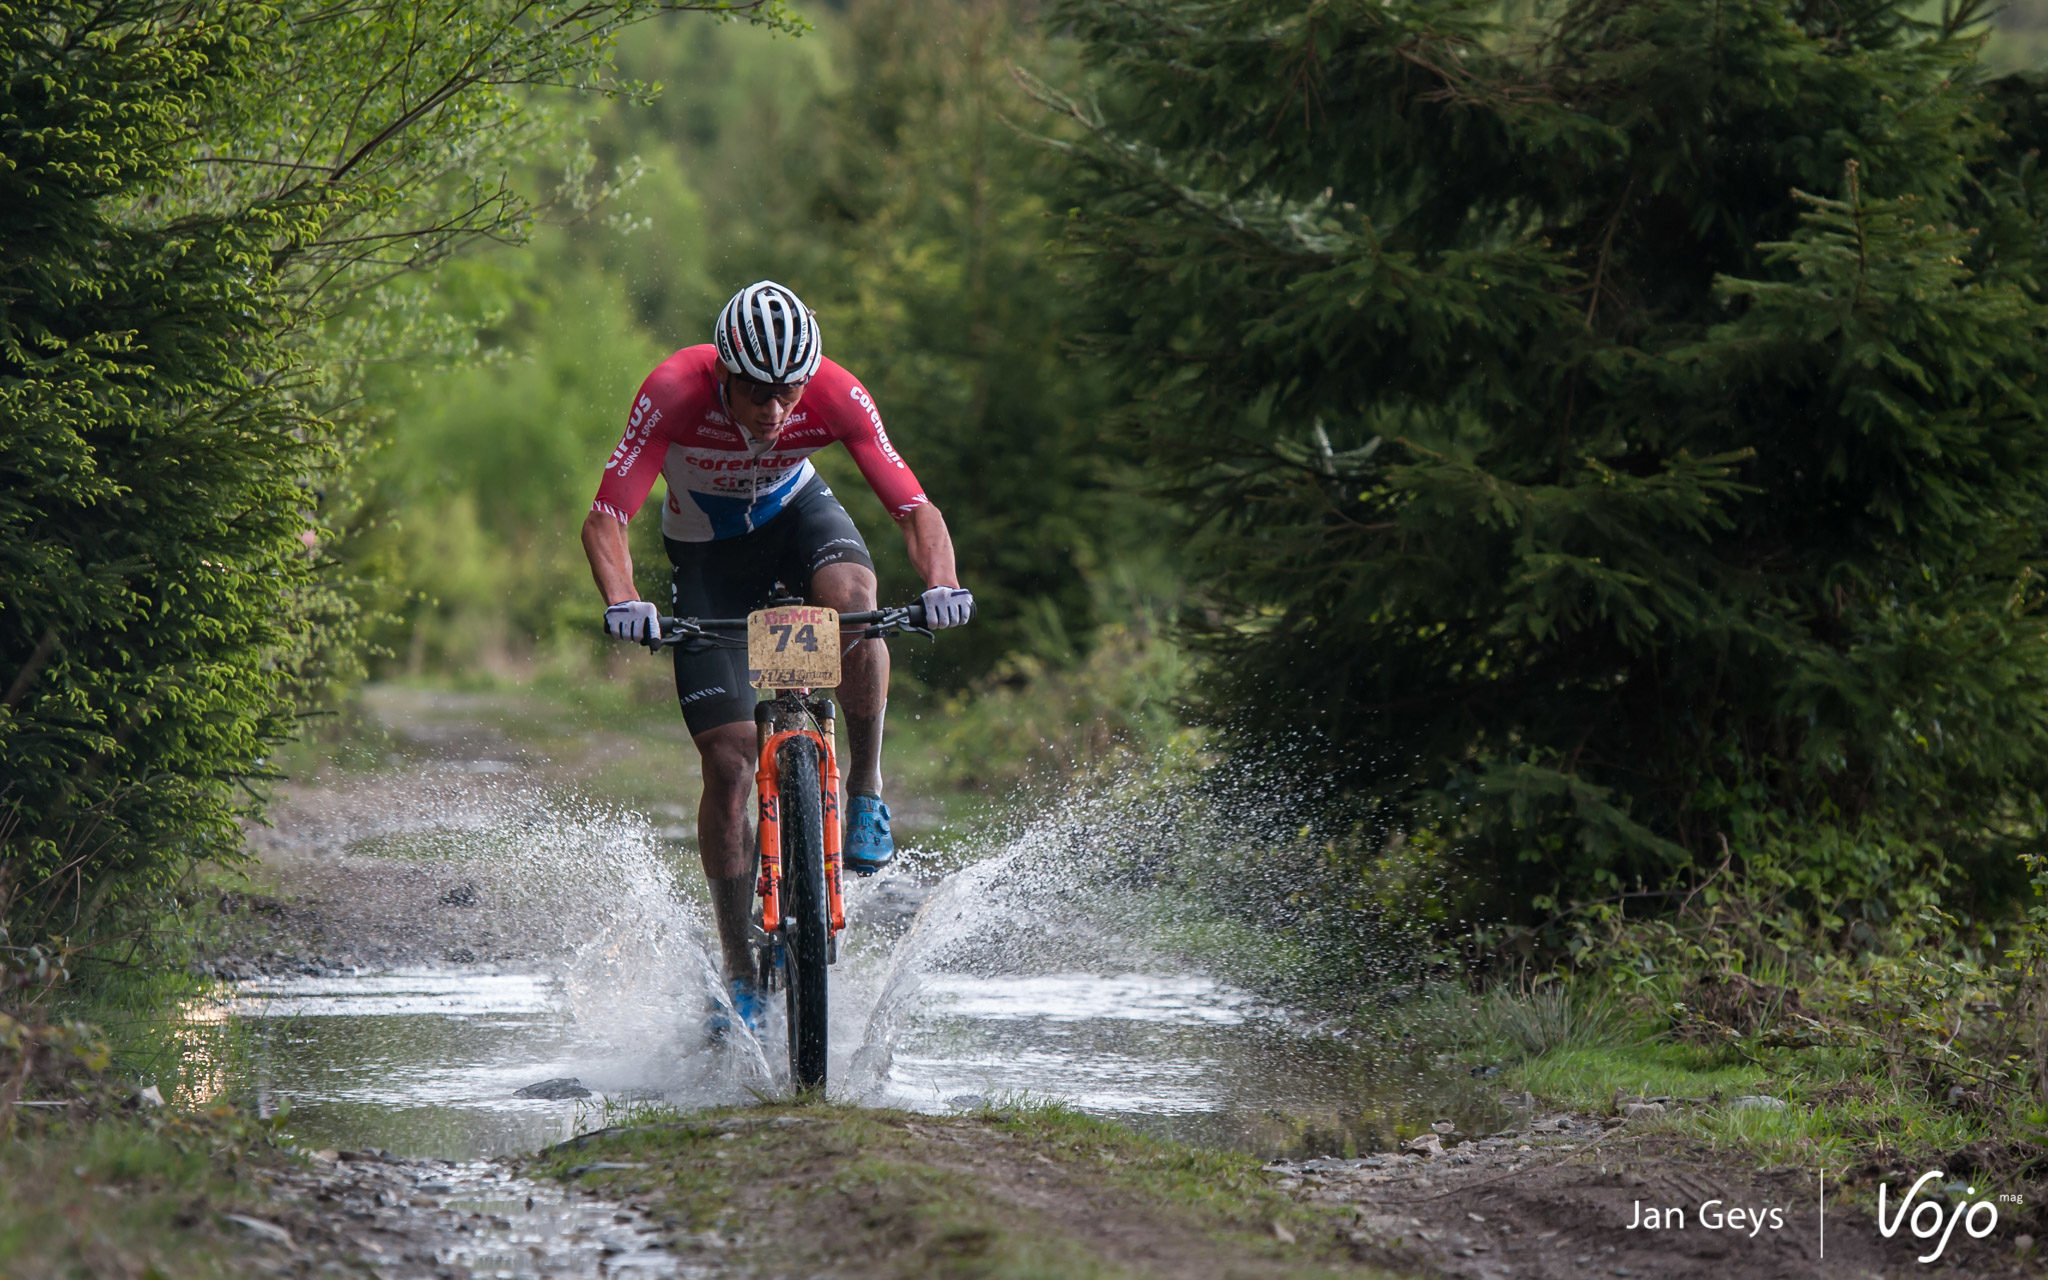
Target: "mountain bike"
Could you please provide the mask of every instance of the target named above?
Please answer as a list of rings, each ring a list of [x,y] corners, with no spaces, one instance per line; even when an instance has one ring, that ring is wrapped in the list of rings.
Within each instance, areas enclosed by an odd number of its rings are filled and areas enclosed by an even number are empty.
[[[834,705],[829,697],[812,695],[839,686],[843,641],[907,632],[929,636],[922,604],[843,614],[785,596],[742,619],[661,618],[662,634],[649,648],[747,646],[750,685],[770,695],[757,703],[757,893],[760,899],[756,943],[761,981],[770,990],[785,989],[790,1075],[797,1089],[821,1088],[826,1081],[828,1038],[827,969],[836,962],[838,935],[846,926],[841,886],[840,777],[836,755]]]

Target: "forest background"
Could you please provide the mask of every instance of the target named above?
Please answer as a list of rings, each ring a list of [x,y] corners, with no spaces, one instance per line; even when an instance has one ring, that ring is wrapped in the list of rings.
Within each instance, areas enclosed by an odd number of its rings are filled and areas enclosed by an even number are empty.
[[[953,693],[1082,664],[1110,629],[1168,624],[1181,593],[1155,501],[1138,481],[1137,448],[1101,431],[1111,397],[1104,373],[1073,357],[1089,315],[1064,246],[1062,183],[1055,157],[1032,136],[1049,118],[1021,89],[1012,67],[1071,68],[1075,53],[1039,33],[1034,5],[858,2],[806,9],[807,36],[679,17],[646,23],[620,42],[620,73],[663,85],[653,104],[610,103],[578,113],[573,128],[624,186],[598,216],[540,230],[531,246],[454,262],[431,285],[436,306],[470,325],[476,346],[459,359],[394,367],[370,382],[366,400],[380,423],[341,555],[372,581],[379,672],[580,676],[608,651],[591,640],[588,573],[579,547],[559,531],[577,522],[641,377],[672,350],[706,340],[708,321],[739,281],[783,279],[821,316],[830,353],[871,386],[895,440],[952,519],[964,569],[982,601],[976,626],[938,647],[904,647],[905,692]],[[897,537],[836,450],[816,460],[847,503],[897,595],[918,590]],[[666,563],[652,519],[632,527],[643,590],[660,592]],[[1067,724],[1034,726],[1056,738],[1101,708],[1059,709]],[[1132,688],[1131,708],[1167,690]]]
[[[196,726],[231,724],[221,767],[172,790],[148,769],[84,807],[17,805],[5,827],[17,972],[42,964],[121,896],[142,909],[235,832],[210,809],[188,830],[175,809],[232,780],[260,787],[295,706],[342,703],[362,676],[660,688],[595,635],[596,602],[574,534],[639,380],[748,280],[782,279],[821,314],[827,350],[873,389],[896,442],[949,516],[983,616],[944,646],[904,649],[898,707],[939,709],[954,782],[1114,773],[1190,744],[1282,764],[1310,821],[1250,824],[1229,785],[1178,793],[1250,843],[1156,864],[1327,963],[1320,1000],[1358,988],[1363,930],[1425,926],[1387,981],[1460,972],[1551,992],[1568,1016],[1528,1032],[1532,1054],[1603,1034],[1610,997],[1674,1045],[1825,1077],[1873,1070],[1914,1107],[2034,1142],[2048,1126],[2041,880],[2041,604],[2033,584],[2045,480],[2029,363],[2042,353],[2030,89],[1975,93],[1974,39],[1914,35],[1953,6],[1865,2],[1842,32],[1756,22],[1742,38],[1795,64],[1844,122],[1813,149],[1797,98],[1748,99],[1772,186],[1691,193],[1688,251],[1710,245],[1714,280],[1677,268],[1630,203],[1640,173],[1600,152],[1617,135],[1658,158],[1636,104],[1669,87],[1611,58],[1570,113],[1527,107],[1502,35],[1573,12],[1563,46],[1687,48],[1698,5],[1412,5],[1416,34],[1397,59],[1475,119],[1371,113],[1372,79],[1342,104],[1372,127],[1277,136],[1261,114],[1291,67],[1250,60],[1227,20],[1176,27],[1155,7],[850,0],[752,26],[677,13],[617,28],[618,73],[663,88],[598,99],[541,87],[578,77],[564,50],[518,85],[523,136],[507,181],[537,216],[457,228],[412,261],[316,317],[346,369],[310,372],[298,406],[247,439],[328,439],[321,488],[253,493],[271,524],[318,517],[310,559],[272,527],[251,574],[303,575],[303,666],[253,716],[188,670],[165,686],[208,696],[94,704],[90,688],[125,659],[20,620],[107,602],[43,598],[61,573],[14,557],[5,687],[8,763],[61,795],[155,735],[174,766]],[[1743,497],[1785,477],[1737,469],[1773,441],[1717,422],[1661,438],[1612,410],[1637,395],[1692,428],[1712,386],[1741,385],[1872,439],[1908,417],[1942,432],[1905,482],[1849,445],[1785,467],[1895,497],[1891,518],[1802,529]],[[1666,655],[1719,627],[1755,648],[1727,682],[1676,663],[1688,706],[1629,704]],[[879,557],[886,596],[915,589],[898,542],[841,457],[820,458]],[[1983,56],[1989,71],[2031,65],[2048,35],[2048,4],[2012,4]],[[1381,252],[1373,227],[1419,194],[1467,202],[1439,237]],[[1876,264],[1872,331],[1846,337],[1818,322],[1848,271]],[[1436,564],[1370,542],[1408,519],[1463,538]],[[1814,391],[1851,338],[1880,353],[1831,400]],[[1347,203],[1363,162],[1393,159],[1417,180]],[[10,454],[18,492],[76,481],[78,470]],[[643,590],[658,597],[663,561],[652,520],[633,528]],[[278,652],[262,621],[239,617],[231,662]],[[1609,243],[1621,243],[1633,294],[1602,310]],[[1199,66],[1210,79],[1185,95],[1155,93],[1162,66]],[[1375,15],[1344,8],[1366,67],[1382,49]],[[448,138],[447,168],[413,173],[419,190],[447,190],[466,154]],[[1443,694],[1436,710],[1389,716],[1390,691]],[[1368,294],[1409,327],[1344,321]],[[1482,156],[1491,168],[1434,174],[1436,155]],[[1818,690],[1790,707],[1742,679]],[[1235,459],[1244,430],[1270,427],[1271,449]],[[1306,6],[1211,6],[1245,21]],[[1532,369],[1461,353],[1533,351]],[[243,246],[242,272],[291,271]],[[1589,719],[1637,733],[1594,745]],[[1661,373],[1630,363],[1663,341]],[[1463,72],[1426,55],[1457,44]]]
[[[1286,66],[1233,67],[1230,42],[1152,47],[1171,15],[1147,11],[1122,26],[1101,7],[855,0],[804,10],[816,29],[804,38],[737,26],[671,21],[638,27],[619,47],[626,73],[664,85],[653,105],[593,110],[584,126],[601,164],[637,175],[600,217],[542,231],[531,249],[475,257],[441,273],[436,303],[475,325],[469,361],[395,368],[369,394],[381,411],[344,557],[378,583],[380,670],[585,680],[602,656],[572,526],[644,370],[674,347],[701,340],[705,319],[738,283],[769,276],[791,284],[824,319],[828,350],[869,383],[895,439],[950,514],[966,579],[984,602],[973,630],[932,649],[901,647],[898,708],[940,710],[920,746],[946,759],[945,777],[1003,787],[1148,767],[1206,725],[1207,739],[1279,763],[1249,804],[1210,789],[1214,862],[1147,848],[1240,927],[1277,928],[1295,954],[1350,958],[1328,967],[1272,962],[1264,969],[1300,1000],[1357,1009],[1371,971],[1381,984],[1433,971],[1518,975],[1527,1003],[1486,1034],[1537,1057],[1653,1034],[1703,1055],[1690,1068],[1771,1061],[1823,1094],[1845,1079],[1873,1078],[1922,1141],[2015,1140],[1984,1166],[2021,1169],[2047,1115],[2039,940],[2008,926],[2040,913],[2028,859],[2040,759],[2025,728],[1979,735],[1952,718],[1971,757],[1907,779],[1890,801],[1851,798],[1825,764],[1801,775],[1758,697],[1711,750],[1705,813],[1678,811],[1609,770],[1598,782],[1560,763],[1613,674],[1535,677],[1558,682],[1556,725],[1504,713],[1408,737],[1355,726],[1406,691],[1460,685],[1448,670],[1457,606],[1417,606],[1394,622],[1429,638],[1405,665],[1386,626],[1362,621],[1353,564],[1386,555],[1325,526],[1369,527],[1392,508],[1303,493],[1284,443],[1263,461],[1241,458],[1244,426],[1313,419],[1327,474],[1310,493],[1385,476],[1366,456],[1400,421],[1323,434],[1323,414],[1343,415],[1343,375],[1305,391],[1336,352],[1306,336],[1319,319],[1258,282],[1261,256],[1318,264],[1291,231],[1258,230],[1251,249],[1178,209],[1249,174],[1318,217],[1314,188],[1346,185],[1348,154],[1267,150],[1260,87]],[[1554,551],[1640,573],[1635,588],[1588,580],[1569,590],[1646,597],[1664,567],[1630,558],[1671,531],[1660,515],[1589,553],[1561,533]],[[2010,4],[1999,13],[1982,65],[1993,74],[2033,65],[2048,44],[2048,4]],[[915,587],[892,532],[841,458],[821,460],[900,595]],[[1440,561],[1371,580],[1384,598],[1487,598],[1484,567],[1469,582]],[[1660,738],[1684,696],[1638,711],[1642,734],[1594,748],[1646,760],[1683,753]],[[1526,606],[1583,648],[1609,635],[1605,604],[1575,615],[1557,596]],[[1665,598],[1615,607],[1654,616],[1652,649],[1712,628]],[[1187,384],[1174,364],[1232,327],[1232,312],[1269,315]],[[1474,145],[1449,125],[1426,144],[1373,136],[1359,150],[1379,162]],[[1821,1110],[1798,1139],[1858,1142],[1861,1101]],[[1910,675],[1862,691],[1886,725],[1924,692]],[[1543,21],[1542,6],[1449,6],[1508,28]],[[1362,368],[1425,367],[1433,351],[1352,350]],[[662,559],[650,521],[635,529],[644,588],[657,591]],[[1425,504],[1475,500],[1465,475],[1414,488]],[[1528,191],[1512,157],[1475,147],[1466,160]],[[1107,106],[1075,106],[1065,92],[1108,68]],[[1156,170],[1132,175],[1131,154],[1185,184],[1169,197],[1145,193]],[[1761,659],[1762,681],[1841,681]],[[1387,764],[1461,758],[1450,782]],[[1220,67],[1210,90],[1149,60]],[[1586,176],[1623,200],[1644,170]],[[1894,163],[1934,163],[1949,123]],[[1286,829],[1289,805],[1325,806],[1329,821]],[[1840,197],[1834,176],[1791,167],[1805,189]],[[1970,662],[1994,670],[1999,649],[1979,635]],[[1574,214],[1611,239],[1623,215]],[[1504,543],[1469,552],[1486,566],[1508,554]],[[1624,1053],[1622,1074],[1664,1072]]]

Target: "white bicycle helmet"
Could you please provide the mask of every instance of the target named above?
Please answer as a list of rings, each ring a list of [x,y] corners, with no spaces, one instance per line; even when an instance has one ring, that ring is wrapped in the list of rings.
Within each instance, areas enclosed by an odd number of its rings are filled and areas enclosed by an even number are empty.
[[[740,290],[723,306],[716,323],[714,339],[720,359],[730,371],[760,383],[783,384],[805,381],[815,373],[821,360],[821,341],[815,318],[790,289],[765,279]]]

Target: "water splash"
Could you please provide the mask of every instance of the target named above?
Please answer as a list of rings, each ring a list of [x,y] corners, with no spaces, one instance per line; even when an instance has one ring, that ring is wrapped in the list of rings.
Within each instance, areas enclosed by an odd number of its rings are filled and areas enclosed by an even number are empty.
[[[1300,832],[1283,806],[1251,822],[1171,780],[1150,779],[1071,794],[987,835],[847,886],[851,930],[833,976],[833,1094],[849,1100],[935,1110],[1030,1095],[1189,1137],[1275,1150],[1370,1148],[1391,1137],[1391,1119],[1475,1108],[1332,1023],[1300,1013],[1285,997],[1309,981],[1360,986],[1412,964],[1412,938],[1344,936],[1353,916],[1289,899],[1305,885]],[[334,1146],[368,1141],[414,1154],[458,1157],[535,1145],[590,1119],[590,1108],[510,1099],[519,1083],[572,1075],[606,1102],[657,1101],[688,1107],[737,1102],[786,1087],[780,1014],[755,1035],[705,1036],[704,1016],[723,996],[700,877],[646,816],[547,791],[505,771],[450,770],[362,781],[289,834],[299,850],[393,865],[427,863],[489,884],[492,926],[534,944],[526,973],[489,975],[464,985],[443,971],[408,975],[409,994],[368,979],[247,989],[237,1016],[268,1025],[263,1089],[292,1099],[300,1125]],[[1246,904],[1278,904],[1263,919]]]

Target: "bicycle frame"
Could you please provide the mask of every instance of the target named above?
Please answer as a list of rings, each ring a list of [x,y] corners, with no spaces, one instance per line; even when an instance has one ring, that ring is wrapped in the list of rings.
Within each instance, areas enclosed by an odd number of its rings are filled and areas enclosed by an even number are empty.
[[[781,627],[759,610],[751,619],[660,618],[659,634],[645,641],[654,650],[680,644],[743,647],[728,637],[747,636],[752,684],[774,695],[755,704],[758,875],[754,886],[762,908],[752,941],[763,987],[785,986],[788,993],[792,1079],[806,1089],[824,1084],[826,1042],[825,967],[837,961],[837,938],[847,925],[843,893],[841,774],[837,758],[834,702],[795,682],[809,679],[824,689],[837,682],[837,666],[778,659],[782,646],[766,647],[769,631],[788,643],[795,626]],[[907,632],[930,636],[922,604],[811,618],[795,636],[836,624],[841,643]],[[781,791],[785,765],[802,781],[806,797],[816,784],[817,833],[810,832],[811,805]],[[782,752],[800,738],[816,744],[818,771],[813,785],[809,760],[785,761]],[[801,847],[801,866],[784,867],[785,819],[799,823],[793,838]],[[769,609],[804,608],[803,601],[778,598]],[[823,866],[812,870],[814,853]]]

